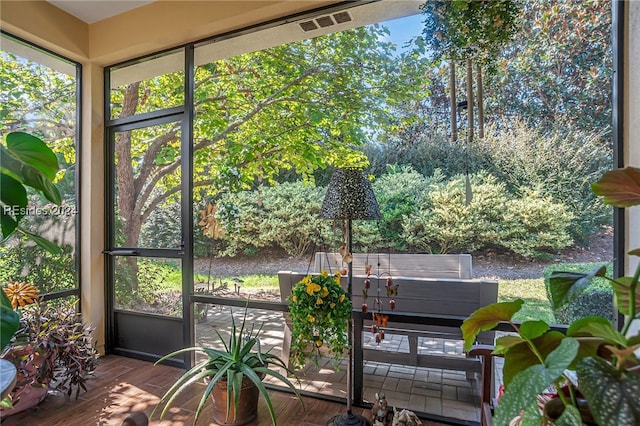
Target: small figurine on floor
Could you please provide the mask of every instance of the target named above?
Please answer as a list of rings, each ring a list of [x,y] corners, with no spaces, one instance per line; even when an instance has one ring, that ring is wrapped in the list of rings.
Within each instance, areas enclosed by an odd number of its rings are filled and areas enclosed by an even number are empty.
[[[422,424],[420,420],[414,412],[404,409],[398,412],[395,408],[393,410],[394,414],[392,422],[392,426],[417,426]]]
[[[372,410],[372,418],[374,426],[391,426],[393,416],[393,412],[389,407],[384,392],[374,394],[376,399],[373,405]]]

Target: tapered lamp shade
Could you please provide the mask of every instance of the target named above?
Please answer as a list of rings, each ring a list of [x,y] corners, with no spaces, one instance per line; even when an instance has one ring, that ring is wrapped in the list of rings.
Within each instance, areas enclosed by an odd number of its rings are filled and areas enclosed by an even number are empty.
[[[334,171],[328,186],[327,192],[322,205],[320,213],[320,218],[331,219],[335,219],[372,220],[381,218],[380,210],[370,182],[365,175],[362,169],[352,168],[339,168]]]

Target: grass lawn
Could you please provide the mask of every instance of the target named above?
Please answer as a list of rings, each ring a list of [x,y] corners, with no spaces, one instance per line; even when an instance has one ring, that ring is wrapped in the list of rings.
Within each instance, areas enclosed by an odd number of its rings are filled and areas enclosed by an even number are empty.
[[[519,298],[524,300],[524,304],[521,310],[514,316],[514,320],[520,321],[541,319],[549,323],[555,323],[555,318],[552,311],[550,303],[547,297],[543,278],[535,279],[515,279],[511,280],[503,279],[499,281],[498,298],[499,302],[511,301]]]

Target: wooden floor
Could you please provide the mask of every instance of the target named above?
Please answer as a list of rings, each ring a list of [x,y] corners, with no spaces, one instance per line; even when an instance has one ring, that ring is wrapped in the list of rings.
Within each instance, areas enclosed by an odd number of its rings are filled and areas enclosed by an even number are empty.
[[[106,425],[120,426],[124,418],[132,411],[144,411],[148,416],[153,411],[160,397],[183,370],[162,365],[155,366],[151,363],[117,356],[106,356],[101,359],[94,378],[88,382],[88,392],[81,392],[79,400],[67,400],[63,396],[51,395],[36,408],[2,419],[2,426],[73,426]],[[308,397],[304,397],[305,409],[293,395],[274,391],[269,392],[276,412],[278,425],[301,425],[305,426],[324,425],[334,415],[345,411],[345,405]],[[154,415],[149,424],[166,426],[193,425],[194,411],[200,396],[194,393],[180,397],[162,421],[158,421],[158,412]],[[267,425],[271,424],[268,412],[261,398],[258,418],[249,425]],[[212,404],[207,404],[198,421],[198,425],[217,425],[212,422]],[[422,421],[424,426],[438,426],[442,423]],[[368,416],[368,411],[356,408],[354,412]]]

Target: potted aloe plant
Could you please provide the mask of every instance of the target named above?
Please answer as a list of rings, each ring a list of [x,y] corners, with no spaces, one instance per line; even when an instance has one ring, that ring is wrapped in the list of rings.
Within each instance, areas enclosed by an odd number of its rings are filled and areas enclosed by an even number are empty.
[[[492,329],[500,322],[508,322],[517,334],[497,338],[494,354],[505,355],[503,372],[505,391],[496,408],[494,423],[500,425],[508,424],[513,418],[520,417],[524,424],[541,424],[543,412],[538,409],[541,394],[550,388],[556,389],[557,397],[551,400],[560,408],[556,424],[580,425],[584,422],[604,426],[640,425],[640,331],[631,324],[640,320],[640,296],[638,292],[640,263],[631,277],[607,277],[605,265],[588,273],[554,272],[550,278],[552,304],[557,308],[563,306],[578,297],[595,276],[603,277],[613,287],[617,308],[626,318],[620,331],[607,319],[593,316],[577,320],[570,324],[566,333],[551,330],[550,325],[541,320],[516,323],[511,319],[523,304],[522,300],[492,304],[476,311],[463,323],[462,328],[466,351],[470,349],[480,331]],[[628,207],[640,205],[640,169],[628,167],[607,172],[591,187],[595,194],[603,197],[605,203],[617,207]],[[640,257],[640,249],[634,249],[628,255]]]
[[[177,379],[161,399],[157,407],[164,404],[160,418],[162,419],[171,405],[182,392],[191,387],[206,385],[197,408],[194,423],[196,423],[207,401],[211,397],[214,405],[213,416],[216,423],[223,425],[241,425],[249,422],[257,416],[258,397],[262,395],[270,414],[272,422],[276,426],[275,413],[267,389],[261,380],[268,375],[278,379],[293,391],[303,406],[304,404],[300,393],[289,379],[277,371],[272,367],[279,367],[285,370],[287,374],[295,375],[278,356],[267,352],[262,352],[259,337],[262,327],[256,330],[246,326],[247,309],[245,309],[241,325],[237,327],[231,312],[232,325],[228,341],[215,329],[216,334],[224,346],[223,350],[206,347],[195,347],[185,348],[171,353],[158,360],[156,364],[180,354],[191,352],[199,352],[206,356]]]

